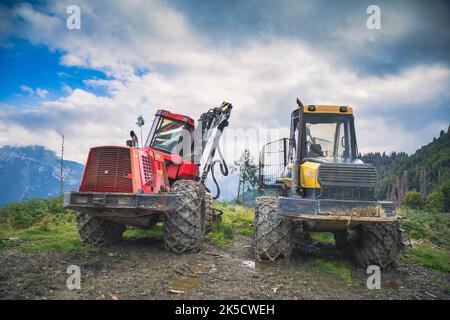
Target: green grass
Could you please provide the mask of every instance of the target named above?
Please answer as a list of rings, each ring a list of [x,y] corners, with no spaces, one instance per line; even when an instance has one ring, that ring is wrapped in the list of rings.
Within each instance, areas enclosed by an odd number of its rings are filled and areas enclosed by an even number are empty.
[[[312,239],[321,243],[328,244],[335,244],[335,241],[333,233],[327,232],[315,232],[310,234]]]
[[[315,259],[312,263],[314,267],[322,270],[330,274],[334,275],[338,277],[347,285],[351,285],[352,283],[352,279],[350,269],[346,263],[334,261],[329,261],[322,259]]]
[[[435,249],[427,245],[420,245],[416,247],[409,250],[410,258],[413,262],[419,263],[427,267],[446,273],[450,273],[450,255],[448,251],[446,251]]]
[[[158,222],[155,226],[148,230],[141,229],[135,228],[137,229],[128,229],[124,232],[123,237],[126,238],[151,238],[159,240],[162,240],[164,235],[164,231],[163,224]]]
[[[80,244],[76,228],[75,213],[62,207],[62,202],[59,197],[46,200],[30,200],[12,204],[0,209],[0,249],[15,248],[20,251],[33,252],[52,250],[86,250],[90,248]],[[450,242],[450,214],[411,210],[400,211],[403,217],[402,226],[411,238],[425,240],[420,246],[411,250],[409,259],[428,267],[445,272],[450,272],[449,262]],[[214,207],[223,211],[222,222],[213,224],[213,228],[208,236],[217,245],[223,247],[229,247],[233,245],[233,240],[236,235],[250,235],[254,232],[253,221],[254,209],[230,203],[215,201]],[[340,277],[347,283],[351,283],[351,277],[348,269],[345,265],[324,260],[320,255],[315,262],[316,266]],[[163,225],[159,223],[151,230],[129,229],[124,233],[124,238],[151,238],[159,240],[163,238]],[[311,234],[313,239],[322,243],[331,244],[335,242],[332,233],[320,232]],[[18,240],[8,240],[11,238],[18,238]]]
[[[75,212],[63,208],[61,198],[51,198],[46,200],[29,200],[11,204],[0,209],[0,248],[17,248],[17,250],[24,252],[39,252],[51,250],[75,251],[86,250],[90,247],[81,244],[76,227],[76,217]],[[13,238],[18,238],[15,240],[9,240]]]
[[[414,240],[420,240],[420,244],[408,251],[407,259],[409,259],[424,266],[446,273],[450,272],[450,213],[445,213],[435,212],[424,210],[415,210],[407,209],[399,212],[402,217],[401,222],[402,227],[410,238]]]
[[[14,247],[14,243],[13,241],[9,241],[8,238],[10,237],[3,239],[0,240],[0,249],[5,248],[9,248]],[[0,238],[2,235],[3,234],[0,234]]]
[[[213,230],[208,235],[211,240],[217,245],[221,247],[229,247],[233,245],[233,241],[232,240],[234,236],[233,230],[229,227],[222,224],[218,224],[218,225],[213,226]]]
[[[0,249],[11,248],[27,252],[35,252],[51,250],[85,250],[89,248],[80,244],[78,234],[76,229],[75,212],[63,208],[61,198],[52,198],[45,200],[29,200],[11,204],[0,209]],[[233,237],[238,234],[249,235],[253,233],[253,209],[221,202],[216,202],[214,206],[224,212],[221,223],[214,223],[212,232],[208,236],[218,245],[224,247],[233,246]],[[163,225],[159,223],[150,230],[134,229],[127,229],[124,234],[124,238],[151,238],[159,240],[163,238]],[[8,240],[11,238],[18,238],[18,240]]]
[[[214,223],[212,230],[209,234],[209,238],[215,242],[218,246],[225,247],[233,246],[233,239],[236,234],[246,235],[250,235],[254,233],[253,226],[254,208],[248,208],[243,206],[216,201],[213,206],[223,212],[221,223]]]
[[[52,250],[75,251],[81,251],[89,249],[89,246],[83,245],[80,243],[78,233],[74,222],[71,223],[66,221],[63,223],[48,225],[38,225],[21,230],[8,230],[0,231],[0,239],[2,239],[0,243],[0,248],[8,248],[17,247],[19,251],[26,252],[39,252]],[[7,240],[11,238],[19,238],[16,240]]]

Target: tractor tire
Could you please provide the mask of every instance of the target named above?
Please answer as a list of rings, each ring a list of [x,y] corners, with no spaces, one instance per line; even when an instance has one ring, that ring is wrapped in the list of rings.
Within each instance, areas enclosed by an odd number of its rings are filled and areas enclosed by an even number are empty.
[[[259,217],[261,211],[263,206],[268,203],[275,203],[277,202],[277,198],[272,196],[260,196],[262,197],[257,197],[256,202],[254,218],[254,226],[256,227]],[[259,209],[259,206],[261,206],[261,209]]]
[[[346,249],[348,243],[346,239],[346,231],[344,230],[338,230],[340,231],[336,231],[332,234],[334,234],[335,246],[336,248],[342,250]]]
[[[78,232],[80,237],[80,241],[82,244],[105,245],[112,244],[118,242],[122,239],[122,235],[126,228],[127,227],[123,224],[103,219],[98,218],[92,215],[84,213],[77,213],[77,222]]]
[[[254,245],[256,258],[260,261],[264,261],[268,260],[273,261],[280,257],[287,257],[291,254],[293,246],[293,238],[291,221],[285,219],[278,214],[277,207],[277,199],[273,197],[261,197],[257,199],[255,214],[255,236]]]
[[[386,267],[395,262],[404,248],[403,234],[398,221],[397,222],[388,224],[378,223],[363,224],[360,228],[359,241],[353,241],[349,243],[349,252],[355,261],[360,265],[366,267],[372,265],[376,265],[382,268]]]
[[[192,180],[180,180],[173,183],[172,191],[177,193],[177,208],[166,213],[164,223],[164,243],[166,250],[178,253],[189,251],[196,252],[200,250],[202,245],[205,231],[205,214],[206,208],[204,194],[205,196],[205,189],[200,183]]]
[[[205,191],[204,199],[204,203],[205,219],[205,233],[209,233],[212,229],[214,217],[213,208],[213,199],[211,193],[207,191]]]

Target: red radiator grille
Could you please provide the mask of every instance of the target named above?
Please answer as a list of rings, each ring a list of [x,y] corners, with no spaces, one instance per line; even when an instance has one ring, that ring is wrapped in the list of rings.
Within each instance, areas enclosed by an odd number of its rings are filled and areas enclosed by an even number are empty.
[[[80,191],[102,192],[116,192],[131,193],[133,192],[133,188],[131,176],[131,165],[130,150],[125,148],[95,148],[90,151],[83,178],[80,188]]]

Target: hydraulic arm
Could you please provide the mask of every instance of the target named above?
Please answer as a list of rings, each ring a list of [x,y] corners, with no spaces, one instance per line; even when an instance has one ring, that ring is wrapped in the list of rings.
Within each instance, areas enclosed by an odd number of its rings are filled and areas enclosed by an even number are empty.
[[[217,190],[216,195],[212,198],[217,199],[220,195],[220,188],[216,180],[214,173],[214,166],[219,163],[221,172],[224,176],[228,176],[228,168],[219,147],[219,141],[224,129],[229,125],[228,120],[230,116],[232,108],[232,104],[224,101],[220,107],[213,108],[201,115],[198,121],[196,132],[201,132],[202,141],[201,145],[200,176],[200,183],[205,184],[209,172],[211,172],[212,178]],[[214,160],[216,152],[217,151],[219,158]]]

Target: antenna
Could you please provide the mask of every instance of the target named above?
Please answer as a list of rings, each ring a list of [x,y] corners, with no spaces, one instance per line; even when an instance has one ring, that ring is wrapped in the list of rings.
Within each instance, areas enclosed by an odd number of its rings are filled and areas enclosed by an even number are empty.
[[[64,194],[63,193],[64,183],[63,171],[64,165],[64,135],[62,135],[61,153],[60,171],[60,195]]]

